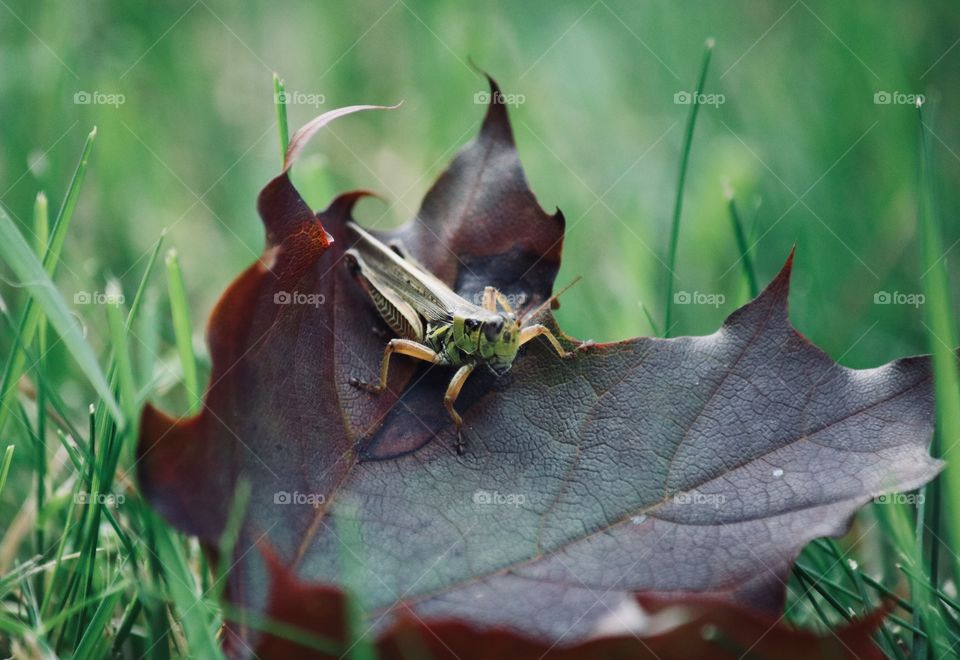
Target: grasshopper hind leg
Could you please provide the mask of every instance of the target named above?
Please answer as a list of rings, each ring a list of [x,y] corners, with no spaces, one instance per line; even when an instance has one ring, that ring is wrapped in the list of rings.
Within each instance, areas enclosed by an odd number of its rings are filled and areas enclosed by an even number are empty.
[[[365,382],[353,377],[349,382],[353,386],[375,394],[380,394],[386,388],[391,355],[397,353],[435,364],[443,363],[441,356],[430,348],[412,340],[395,338],[388,343],[383,355],[379,376],[379,382],[375,384]]]

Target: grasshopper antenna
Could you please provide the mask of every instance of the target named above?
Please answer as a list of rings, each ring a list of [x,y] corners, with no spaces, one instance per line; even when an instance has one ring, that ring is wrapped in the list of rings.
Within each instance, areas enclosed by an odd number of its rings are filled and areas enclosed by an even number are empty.
[[[582,276],[578,275],[568,284],[559,291],[550,296],[546,301],[534,309],[524,314],[521,320],[521,326],[529,319],[534,317],[552,305],[558,298],[581,280]]]

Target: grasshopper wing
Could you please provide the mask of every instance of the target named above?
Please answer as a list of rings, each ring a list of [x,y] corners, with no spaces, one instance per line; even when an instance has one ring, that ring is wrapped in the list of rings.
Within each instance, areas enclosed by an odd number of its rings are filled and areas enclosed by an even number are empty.
[[[454,311],[473,305],[460,297],[431,273],[398,256],[393,250],[354,223],[348,223],[352,244],[350,252],[354,253],[360,272],[380,294],[395,301],[403,303],[431,323],[447,323],[452,320]],[[402,309],[394,301],[393,306]]]
[[[346,251],[346,255],[356,266],[357,278],[373,302],[379,314],[392,330],[400,337],[417,341],[423,342],[425,334],[422,320],[420,316],[412,306],[400,298],[390,286],[378,278],[376,271],[367,265],[362,255],[355,249]]]

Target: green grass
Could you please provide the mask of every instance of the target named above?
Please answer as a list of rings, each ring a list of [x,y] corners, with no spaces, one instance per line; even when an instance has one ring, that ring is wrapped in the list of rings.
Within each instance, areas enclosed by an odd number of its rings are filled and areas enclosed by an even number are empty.
[[[193,347],[193,336],[185,283],[176,250],[172,248],[167,254],[166,263],[171,314],[184,383],[188,396],[189,405],[188,410],[192,413],[199,411],[202,400],[202,391],[199,381],[197,363]]]
[[[735,237],[740,261],[745,278],[747,282],[749,296],[752,300],[759,294],[760,289],[753,264],[753,260],[747,238],[747,234],[742,222],[741,215],[733,192],[731,189],[728,193],[728,206],[733,232]]]
[[[704,55],[696,85],[692,90],[690,106],[683,142],[671,224],[668,257],[666,268],[667,283],[664,304],[665,313],[663,327],[664,336],[669,337],[673,328],[671,320],[674,303],[674,282],[676,278],[677,258],[680,234],[680,227],[687,174],[695,129],[701,104],[700,97],[704,92],[706,79],[715,44],[715,40],[711,38],[706,41]]]
[[[712,331],[733,308],[772,278],[794,243],[798,246],[791,317],[804,334],[848,366],[872,367],[905,354],[933,352],[939,406],[935,453],[952,460],[960,437],[960,383],[954,358],[959,277],[953,246],[960,236],[960,187],[955,183],[960,126],[908,107],[873,105],[876,90],[930,91],[944,119],[960,101],[952,3],[727,3],[610,2],[567,9],[545,1],[455,7],[428,0],[393,6],[364,1],[337,8],[293,2],[281,12],[264,2],[238,6],[213,1],[192,10],[156,5],[127,9],[13,1],[0,24],[0,40],[10,52],[0,135],[0,251],[4,280],[26,286],[2,288],[0,331],[0,558],[0,655],[8,654],[11,639],[36,656],[216,657],[223,612],[218,601],[226,576],[208,572],[195,542],[170,531],[140,498],[131,476],[138,412],[148,398],[180,414],[198,410],[210,360],[193,342],[222,288],[260,252],[263,231],[253,209],[257,189],[275,174],[290,130],[324,109],[353,103],[406,101],[401,110],[339,127],[294,173],[309,202],[320,209],[333,191],[366,186],[387,194],[391,207],[359,206],[360,219],[394,225],[412,216],[425,189],[459,146],[476,132],[482,111],[471,99],[484,85],[458,58],[471,57],[527,102],[511,110],[519,148],[533,189],[548,210],[559,204],[569,218],[561,282],[580,272],[585,282],[566,295],[558,319],[572,335],[607,340],[637,334],[697,334]],[[788,587],[787,621],[823,632],[889,601],[894,609],[875,639],[890,658],[955,657],[960,648],[959,471],[952,466],[913,500],[869,505],[841,541],[815,541],[803,551]],[[671,101],[699,65],[698,84],[727,95],[721,106],[678,106]],[[726,293],[722,308],[673,307],[674,288]],[[871,304],[876,290],[925,293],[921,309]],[[96,89],[127,94],[119,107],[71,104],[75,91]],[[249,614],[249,623],[330,650],[330,642]],[[246,498],[239,496],[221,545],[229,554]],[[69,304],[76,292],[101,292],[106,305]],[[297,93],[324,94],[322,108],[293,103]],[[170,247],[165,280],[156,261]],[[717,48],[701,52],[707,34],[717,36]]]
[[[2,458],[0,461],[0,491],[1,493],[6,483],[13,457],[15,446],[13,445],[8,445],[4,451]]]
[[[0,225],[18,245],[4,247],[11,250],[10,256],[16,260],[28,280],[36,282],[35,286],[47,287],[48,304],[57,305],[52,299],[55,295],[55,290],[49,280],[55,273],[77,202],[96,134],[95,127],[88,136],[62,206],[54,225],[53,240],[39,244],[41,237],[47,233],[46,197],[39,192],[35,209],[38,252],[42,252],[42,267],[48,278],[36,272],[26,272],[31,268],[36,268],[29,252],[23,250],[23,240],[5,213],[0,208]],[[38,328],[42,323],[42,308],[35,297],[30,296],[26,301],[16,339],[19,346],[15,345],[5,367],[0,395],[0,432],[4,428],[9,413],[12,409],[12,401],[16,384],[23,372],[26,360],[25,348],[31,345]],[[84,348],[74,340],[81,352]],[[90,357],[86,354],[85,358],[89,363]]]
[[[275,102],[277,109],[280,152],[280,162],[283,163],[289,143],[288,117],[286,109],[286,89],[283,81],[275,72],[273,75],[274,86]]]
[[[190,652],[196,657],[216,657],[220,647],[214,636],[220,622],[216,600],[205,596],[200,588],[195,544],[170,531],[147,507],[132,488],[129,475],[137,418],[143,400],[132,363],[130,330],[143,301],[160,247],[159,242],[148,260],[129,311],[125,313],[119,283],[108,282],[103,293],[109,351],[107,370],[103,370],[68,307],[48,278],[66,238],[63,231],[75,205],[92,143],[91,133],[65,204],[42,251],[47,257],[42,264],[7,215],[0,210],[0,231],[3,237],[2,258],[23,281],[36,283],[27,288],[34,304],[26,306],[19,324],[8,317],[8,329],[16,333],[6,372],[24,374],[35,390],[32,397],[11,397],[11,425],[19,423],[36,448],[36,460],[28,465],[36,482],[34,495],[39,513],[21,509],[36,534],[17,537],[19,527],[11,523],[3,543],[16,543],[28,550],[4,576],[0,592],[16,608],[0,611],[0,628],[39,654],[75,652],[75,658],[103,658],[111,649],[155,657]],[[69,410],[47,380],[37,348],[45,350],[44,321],[49,322],[100,397],[89,408],[85,431],[75,410]],[[11,444],[0,462],[0,493],[4,489],[15,451]],[[44,243],[45,197],[37,197],[37,241]],[[59,440],[60,450],[51,452],[46,439],[53,432]],[[66,463],[66,467],[51,467],[51,454]]]

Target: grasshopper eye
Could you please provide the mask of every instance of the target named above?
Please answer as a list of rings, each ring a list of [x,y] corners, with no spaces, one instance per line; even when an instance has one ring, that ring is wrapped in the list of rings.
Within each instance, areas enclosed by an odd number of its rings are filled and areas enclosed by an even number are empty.
[[[466,318],[464,324],[466,329],[470,331],[474,331],[478,329],[481,323],[478,319],[474,318]]]
[[[491,341],[495,341],[503,330],[504,322],[501,316],[488,322],[484,325],[483,331],[487,339]]]

